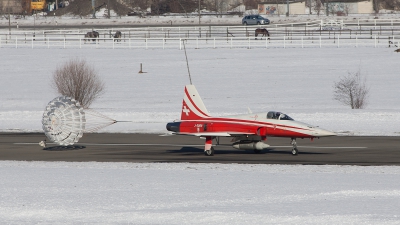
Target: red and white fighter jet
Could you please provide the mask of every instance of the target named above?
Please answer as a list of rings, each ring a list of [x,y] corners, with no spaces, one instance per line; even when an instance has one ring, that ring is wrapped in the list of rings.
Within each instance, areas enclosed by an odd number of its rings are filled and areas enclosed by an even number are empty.
[[[210,156],[214,155],[214,149],[212,145],[212,140],[221,137],[233,137],[234,144],[232,146],[237,149],[248,150],[254,150],[255,153],[259,153],[260,151],[269,147],[265,142],[268,136],[281,137],[287,137],[292,139],[291,143],[293,147],[292,154],[297,156],[298,152],[296,138],[315,138],[331,136],[335,136],[335,133],[307,124],[301,122],[295,121],[287,115],[279,112],[273,111],[266,113],[251,113],[243,115],[237,115],[226,117],[214,117],[210,116],[194,85],[186,85],[185,88],[182,106],[181,119],[171,122],[166,125],[167,130],[180,135],[192,135],[206,138],[204,151],[205,155]]]

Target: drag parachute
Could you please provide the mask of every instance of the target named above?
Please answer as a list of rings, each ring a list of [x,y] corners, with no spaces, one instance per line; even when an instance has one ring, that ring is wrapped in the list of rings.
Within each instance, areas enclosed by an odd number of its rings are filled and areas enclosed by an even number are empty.
[[[116,121],[97,112],[91,109],[84,109],[75,99],[64,96],[60,96],[49,102],[43,114],[42,121],[42,126],[45,134],[49,140],[61,145],[66,145],[64,146],[72,145],[77,142],[82,137],[84,132],[93,132],[117,122]]]

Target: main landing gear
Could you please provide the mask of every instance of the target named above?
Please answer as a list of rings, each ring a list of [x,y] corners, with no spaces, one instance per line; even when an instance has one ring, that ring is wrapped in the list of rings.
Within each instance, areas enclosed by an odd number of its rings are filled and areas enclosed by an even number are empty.
[[[213,156],[214,154],[214,148],[212,146],[212,137],[208,136],[206,138],[205,147],[204,154],[207,156]]]
[[[214,154],[214,149],[212,146],[209,150],[205,150],[204,153],[206,156],[213,156]]]
[[[298,153],[297,145],[296,140],[297,139],[293,138],[291,140],[292,147],[293,145],[292,152],[291,150],[292,155],[297,155]]]

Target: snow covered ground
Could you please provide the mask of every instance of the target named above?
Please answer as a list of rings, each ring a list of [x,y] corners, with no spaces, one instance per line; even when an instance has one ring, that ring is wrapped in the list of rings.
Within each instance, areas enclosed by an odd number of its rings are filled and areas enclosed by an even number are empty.
[[[314,166],[215,164],[162,164],[34,162],[0,161],[0,223],[5,224],[79,224],[83,223],[102,224],[325,224],[400,224],[400,167]],[[287,113],[297,120],[316,125],[343,134],[366,135],[400,135],[400,110],[398,62],[400,55],[387,48],[368,48],[244,49],[187,49],[192,79],[210,112],[214,115],[220,116],[247,112],[247,106],[254,112],[277,110]],[[0,130],[20,132],[41,131],[41,119],[44,108],[57,94],[50,86],[51,76],[56,67],[75,57],[86,59],[98,72],[106,84],[106,93],[93,104],[91,108],[118,120],[132,120],[134,123],[119,123],[102,130],[102,132],[165,132],[165,123],[174,119],[179,118],[184,86],[188,81],[184,52],[176,49],[162,50],[94,49],[9,49],[0,49]],[[369,105],[364,110],[352,110],[333,99],[333,84],[339,77],[360,70],[367,78],[370,89]],[[140,62],[147,73],[138,74]]]
[[[400,55],[389,48],[333,48],[244,49],[188,49],[187,51],[192,79],[211,114],[218,116],[247,113],[247,106],[254,112],[262,112],[273,110],[285,112],[295,119],[346,135],[400,135],[400,110],[398,62]],[[185,59],[184,51],[176,49],[129,50],[121,49],[0,49],[1,70],[0,75],[0,131],[41,132],[41,117],[47,103],[59,95],[50,86],[52,74],[56,67],[75,57],[85,59],[95,68],[106,84],[106,92],[91,107],[97,111],[117,120],[128,120],[134,123],[117,123],[99,132],[144,132],[161,133],[165,132],[165,123],[180,118],[180,112],[184,85],[189,83]],[[367,108],[360,110],[352,110],[333,99],[333,83],[349,72],[354,73],[359,70],[365,76],[370,87],[370,95]],[[141,62],[146,73],[138,74]]]
[[[399,181],[400,167],[314,166],[217,164],[191,164],[185,163],[173,164],[98,163],[32,162],[0,161],[0,220],[2,224],[183,224],[400,224],[400,185]]]

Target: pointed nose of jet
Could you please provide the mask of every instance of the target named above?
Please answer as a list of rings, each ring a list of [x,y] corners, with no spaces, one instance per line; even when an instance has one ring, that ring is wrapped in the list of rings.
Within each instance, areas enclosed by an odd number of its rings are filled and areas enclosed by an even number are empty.
[[[317,137],[323,137],[336,136],[337,134],[330,131],[318,128],[315,128],[314,132],[314,136]]]

